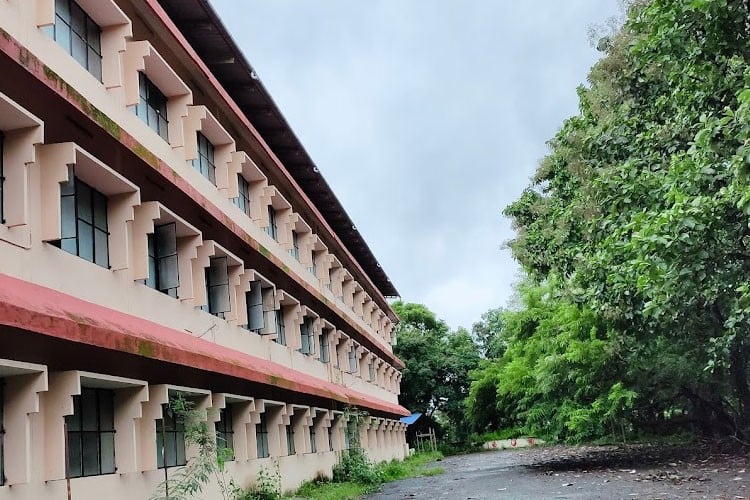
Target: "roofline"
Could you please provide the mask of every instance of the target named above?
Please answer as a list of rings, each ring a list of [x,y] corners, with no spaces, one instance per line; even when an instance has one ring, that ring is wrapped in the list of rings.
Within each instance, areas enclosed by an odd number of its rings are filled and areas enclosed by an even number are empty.
[[[307,203],[331,235],[341,246],[370,283],[385,298],[392,298],[401,296],[396,289],[336,196],[301,143],[269,93],[208,0],[195,0],[203,9],[207,16],[205,20],[225,41],[231,50],[231,60],[241,65],[248,79],[264,102],[264,106],[278,121],[287,139],[293,142],[297,161],[302,167],[290,168],[281,161],[282,152],[274,149],[265,136],[250,122],[247,110],[243,109],[229,94],[220,79],[211,71],[196,47],[190,44],[178,25],[178,21],[169,16],[163,5],[170,0],[145,0],[154,12],[165,24],[215,87],[221,96],[233,109],[239,115],[247,121],[256,138],[273,158],[280,170]],[[319,211],[319,203],[314,203],[312,199],[323,199],[332,206],[331,213],[336,216],[337,222],[325,216]],[[313,181],[323,194],[316,197],[311,185]],[[310,175],[314,176],[314,181],[310,179]],[[395,315],[391,319],[397,321]]]

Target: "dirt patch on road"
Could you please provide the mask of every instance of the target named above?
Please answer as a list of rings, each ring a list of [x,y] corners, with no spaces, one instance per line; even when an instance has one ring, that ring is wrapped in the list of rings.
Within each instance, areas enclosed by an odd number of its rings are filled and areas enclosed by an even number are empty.
[[[445,469],[445,474],[433,477],[412,479],[384,486],[381,492],[367,498],[374,500],[419,498],[426,499],[600,499],[750,499],[750,455],[740,449],[701,444],[700,445],[660,446],[651,445],[619,446],[549,446],[516,450],[495,451],[448,458],[437,464]]]

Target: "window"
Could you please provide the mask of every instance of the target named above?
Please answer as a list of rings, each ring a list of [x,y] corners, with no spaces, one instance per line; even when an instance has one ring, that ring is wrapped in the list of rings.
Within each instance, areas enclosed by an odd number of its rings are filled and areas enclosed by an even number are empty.
[[[186,465],[185,440],[185,431],[184,424],[171,409],[168,404],[162,405],[164,419],[156,419],[157,445],[157,467],[159,468]]]
[[[356,357],[356,347],[352,346],[349,351],[348,355],[349,363],[349,372],[352,373],[356,373],[358,370],[358,363]]]
[[[214,153],[214,146],[201,132],[197,132],[198,157],[192,161],[193,167],[197,170],[207,179],[214,184],[216,184],[215,174]]]
[[[74,0],[55,0],[55,24],[45,30],[58,44],[95,77],[101,82],[102,78],[101,29]]]
[[[5,485],[4,464],[4,437],[5,433],[4,422],[4,392],[3,390],[4,384],[1,378],[0,381],[0,486]]]
[[[285,328],[282,308],[276,310],[276,331],[277,335],[275,341],[282,345],[286,345]]]
[[[256,333],[260,333],[265,326],[263,310],[262,292],[261,281],[255,281],[250,284],[250,290],[246,294],[246,299],[248,323],[247,328]]]
[[[146,285],[177,299],[177,290],[179,286],[179,278],[176,231],[176,226],[174,222],[154,227],[154,234],[148,234],[148,260],[149,276],[145,281]]]
[[[238,173],[238,197],[232,199],[233,203],[243,211],[247,216],[251,216],[250,206],[249,185],[248,183],[242,175]]]
[[[304,354],[310,355],[314,353],[314,347],[313,318],[305,317],[301,325],[300,326],[301,344],[300,352]]]
[[[268,441],[267,418],[266,413],[260,413],[260,422],[255,426],[256,432],[256,436],[257,458],[266,458],[270,456],[269,452]]]
[[[292,247],[289,252],[296,260],[299,260],[299,252],[298,235],[296,231],[292,231]]]
[[[268,225],[265,229],[265,232],[275,240],[277,240],[276,210],[270,205],[268,207],[268,217],[269,221]]]
[[[106,268],[109,267],[108,245],[107,206],[107,198],[102,194],[76,178],[72,165],[69,171],[69,181],[61,183],[61,239],[59,243],[60,248],[70,253]]]
[[[347,422],[345,429],[346,447],[348,449],[357,448],[359,444],[359,441],[357,425],[355,420],[351,420]]]
[[[217,443],[217,448],[224,448],[232,450],[231,457],[232,461],[234,459],[234,455],[233,451],[234,447],[233,438],[234,431],[233,430],[233,420],[231,407],[229,408],[220,409],[220,420],[215,423]]]
[[[68,463],[68,477],[79,477],[115,473],[114,426],[114,394],[111,390],[82,388],[81,395],[73,395],[74,413],[65,417],[65,422],[67,433]]]
[[[376,377],[375,370],[375,364],[374,360],[370,360],[368,364],[369,374],[369,381],[374,381]]]
[[[334,451],[333,442],[333,436],[332,427],[327,427],[327,437],[329,449],[329,451]]]
[[[296,454],[294,438],[295,433],[292,422],[286,426],[287,451],[287,455],[292,455]]]
[[[144,73],[139,72],[139,103],[133,107],[135,114],[148,126],[167,142],[169,141],[168,131],[167,97],[152,83]]]
[[[316,429],[314,423],[310,428],[309,432],[310,436],[310,449],[311,453],[317,453],[316,433]]]
[[[329,337],[330,335],[328,330],[324,330],[321,334],[319,338],[319,348],[320,356],[319,358],[321,362],[326,363],[330,363],[330,346]]]
[[[4,162],[4,134],[0,131],[0,223],[5,223],[4,214],[4,199],[3,188],[5,179],[4,174],[3,166]],[[3,479],[0,477],[0,481]]]
[[[201,309],[223,319],[226,313],[230,311],[229,281],[227,261],[227,257],[215,257],[210,259],[209,267],[205,271],[205,275],[208,303],[207,305],[201,306]]]

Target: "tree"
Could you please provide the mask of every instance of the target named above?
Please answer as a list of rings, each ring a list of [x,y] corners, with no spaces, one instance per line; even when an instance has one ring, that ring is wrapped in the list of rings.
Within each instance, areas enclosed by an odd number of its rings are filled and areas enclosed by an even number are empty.
[[[436,317],[434,313],[421,304],[405,303],[399,301],[393,304],[393,308],[401,320],[397,328],[397,343],[393,351],[407,365],[403,371],[400,400],[403,405],[411,410],[425,413],[429,418],[442,421],[446,424],[450,437],[457,441],[465,440],[468,436],[464,422],[465,413],[463,403],[469,391],[469,372],[478,366],[480,359],[479,349],[470,333],[462,328],[452,333],[446,323]]]
[[[507,346],[505,341],[500,335],[503,329],[503,308],[493,308],[482,314],[480,320],[472,325],[472,333],[479,343],[482,354],[485,358],[497,358],[501,357]]]
[[[579,88],[580,114],[567,120],[549,145],[550,153],[541,163],[531,186],[504,212],[513,219],[518,235],[510,244],[513,253],[535,280],[557,280],[567,302],[589,311],[610,330],[622,350],[626,369],[636,384],[631,426],[685,415],[691,420],[708,419],[714,428],[744,436],[750,434],[750,386],[747,375],[750,358],[750,225],[750,2],[739,0],[696,0],[688,2],[653,0],[632,2],[623,28],[600,45],[606,56],[591,69],[588,88]]]

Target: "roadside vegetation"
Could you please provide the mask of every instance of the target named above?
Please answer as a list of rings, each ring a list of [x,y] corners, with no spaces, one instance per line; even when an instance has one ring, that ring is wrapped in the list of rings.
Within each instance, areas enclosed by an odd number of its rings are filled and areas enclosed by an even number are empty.
[[[439,467],[426,468],[426,465],[442,458],[442,454],[438,452],[422,453],[412,455],[401,461],[396,460],[374,464],[369,461],[361,449],[353,449],[346,452],[341,462],[334,467],[333,479],[324,478],[304,483],[291,497],[321,500],[343,500],[356,499],[365,494],[375,491],[384,483],[414,477],[430,476],[444,473],[443,469]]]
[[[421,305],[396,303],[395,308],[401,319],[395,351],[406,362],[400,400],[408,408],[426,415],[415,424],[436,427],[446,452],[468,449],[490,438],[531,436],[555,442],[618,442],[650,439],[654,436],[721,437],[750,444],[750,78],[750,2],[742,0],[634,0],[627,3],[623,20],[595,37],[603,58],[591,68],[587,84],[578,88],[579,114],[566,120],[549,143],[549,154],[541,161],[529,187],[503,213],[512,220],[517,236],[507,244],[524,271],[511,304],[489,311],[469,330],[452,331]]]
[[[517,288],[517,301],[499,315],[495,341],[499,348],[473,371],[466,418],[478,433],[504,430],[571,442],[637,439],[655,435],[722,436],[750,443],[750,384],[747,376],[750,351],[750,2],[737,0],[631,1],[623,27],[603,35],[597,44],[604,57],[591,69],[587,85],[579,88],[579,115],[567,119],[549,145],[550,151],[539,166],[530,186],[504,213],[512,219],[518,236],[508,244],[527,275]]]

